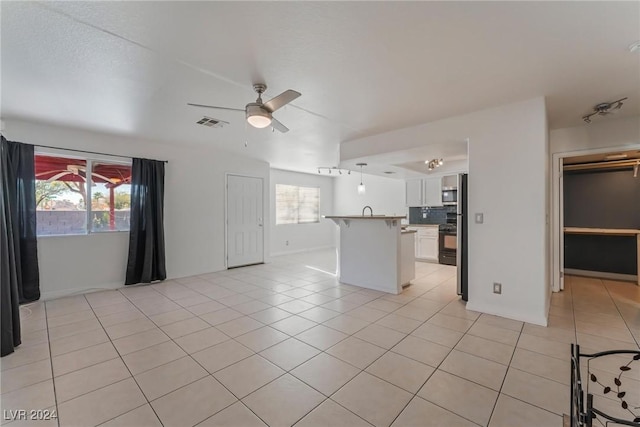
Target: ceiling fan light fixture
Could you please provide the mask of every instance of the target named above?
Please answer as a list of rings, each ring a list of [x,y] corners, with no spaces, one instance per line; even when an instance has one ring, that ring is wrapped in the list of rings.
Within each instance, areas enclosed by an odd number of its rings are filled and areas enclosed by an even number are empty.
[[[251,105],[251,104],[246,107],[246,116],[247,122],[251,125],[256,128],[264,128],[269,126],[272,122],[271,114],[264,110],[258,105]]]

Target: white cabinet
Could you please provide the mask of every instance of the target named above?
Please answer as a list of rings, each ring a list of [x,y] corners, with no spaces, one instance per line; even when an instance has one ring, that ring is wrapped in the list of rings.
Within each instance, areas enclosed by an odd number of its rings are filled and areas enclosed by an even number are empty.
[[[408,229],[416,230],[415,236],[415,257],[417,260],[432,261],[438,262],[439,241],[438,226],[434,225],[435,226],[428,226],[412,227]]]
[[[418,207],[423,206],[423,184],[421,179],[415,179],[411,180],[406,180],[406,207]]]
[[[423,200],[425,205],[431,207],[436,207],[443,206],[442,201],[442,180],[439,176],[435,178],[429,178],[423,179],[424,196]]]
[[[406,207],[420,207],[424,206],[433,207],[438,207],[443,206],[442,201],[442,180],[440,177],[418,179],[406,180]]]

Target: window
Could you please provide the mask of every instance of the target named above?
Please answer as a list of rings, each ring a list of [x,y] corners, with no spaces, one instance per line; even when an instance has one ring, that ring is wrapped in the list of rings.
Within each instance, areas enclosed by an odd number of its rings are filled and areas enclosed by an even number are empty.
[[[276,184],[276,225],[286,224],[319,223],[319,188],[307,187],[303,187],[288,185]]]
[[[35,159],[37,236],[86,234],[91,232],[114,231],[129,231],[130,209],[130,189],[131,169],[130,165],[79,158],[36,154]],[[92,173],[87,174],[88,168]]]

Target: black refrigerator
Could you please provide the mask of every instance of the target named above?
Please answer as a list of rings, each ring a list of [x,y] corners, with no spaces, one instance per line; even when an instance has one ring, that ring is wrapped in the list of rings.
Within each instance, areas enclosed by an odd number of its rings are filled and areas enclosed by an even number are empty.
[[[457,215],[456,254],[457,276],[457,294],[461,296],[463,301],[468,301],[468,208],[468,174],[458,174],[458,180]]]

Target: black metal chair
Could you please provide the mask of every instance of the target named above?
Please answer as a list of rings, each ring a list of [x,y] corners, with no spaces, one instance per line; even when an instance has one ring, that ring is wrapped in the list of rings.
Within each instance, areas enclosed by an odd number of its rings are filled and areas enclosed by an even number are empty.
[[[626,401],[627,394],[621,381],[624,373],[630,371],[634,362],[640,363],[640,351],[632,350],[613,350],[589,354],[581,353],[578,345],[571,344],[571,392],[570,427],[593,427],[593,420],[598,420],[602,426],[617,425],[640,427],[640,406],[634,406]],[[613,378],[613,382],[611,386],[603,384],[591,370],[587,361],[587,381],[600,385],[603,389],[603,394],[611,393],[619,400],[621,408],[629,413],[630,419],[623,419],[612,416],[594,407],[593,394],[589,393],[587,385],[586,399],[585,403],[585,392],[583,388],[584,384],[581,377],[580,361],[582,357],[590,360],[611,355],[632,355],[630,361],[625,365],[620,366],[620,373]]]

